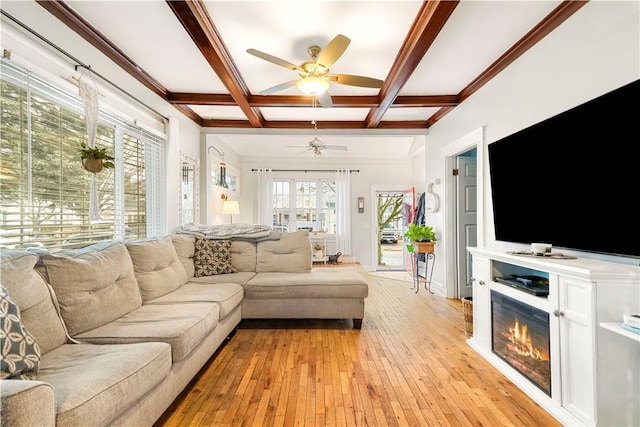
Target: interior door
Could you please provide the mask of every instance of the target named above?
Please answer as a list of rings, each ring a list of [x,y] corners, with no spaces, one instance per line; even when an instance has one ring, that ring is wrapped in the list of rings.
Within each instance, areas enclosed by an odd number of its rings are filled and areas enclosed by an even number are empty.
[[[477,186],[476,182],[477,170],[476,149],[469,152],[461,154],[456,158],[458,175],[456,188],[457,198],[457,219],[456,230],[458,246],[456,256],[456,260],[458,284],[457,286],[459,298],[467,297],[472,295],[472,285],[470,282],[471,273],[472,269],[471,264],[471,257],[466,248],[477,245]]]

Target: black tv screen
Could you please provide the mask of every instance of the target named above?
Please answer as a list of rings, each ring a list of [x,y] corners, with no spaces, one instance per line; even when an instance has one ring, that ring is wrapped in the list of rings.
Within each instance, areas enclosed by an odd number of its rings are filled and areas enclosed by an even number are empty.
[[[558,248],[640,258],[640,214],[637,205],[640,200],[640,117],[638,106],[640,99],[640,79],[488,145],[492,201],[496,240],[529,244],[534,242],[549,243]]]

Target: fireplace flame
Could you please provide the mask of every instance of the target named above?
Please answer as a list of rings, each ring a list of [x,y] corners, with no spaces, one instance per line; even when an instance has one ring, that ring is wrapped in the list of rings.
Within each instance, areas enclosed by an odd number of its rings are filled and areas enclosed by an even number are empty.
[[[530,334],[528,330],[528,326],[525,324],[520,325],[520,320],[516,318],[513,326],[508,328],[509,332],[504,334],[509,342],[507,345],[507,349],[521,356],[529,357],[535,360],[549,360],[548,355],[544,354],[537,348],[533,346]]]

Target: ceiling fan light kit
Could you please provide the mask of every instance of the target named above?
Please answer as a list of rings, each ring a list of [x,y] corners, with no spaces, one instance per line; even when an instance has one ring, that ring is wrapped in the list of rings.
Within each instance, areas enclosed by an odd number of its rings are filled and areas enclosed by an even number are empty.
[[[311,75],[303,78],[296,83],[297,87],[304,93],[310,95],[317,95],[322,93],[328,90],[329,86],[329,82],[325,79],[318,76]]]

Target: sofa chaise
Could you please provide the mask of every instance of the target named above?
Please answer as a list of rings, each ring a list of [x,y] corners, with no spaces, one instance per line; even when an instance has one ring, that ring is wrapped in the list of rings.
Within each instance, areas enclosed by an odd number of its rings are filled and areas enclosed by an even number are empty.
[[[311,249],[306,231],[281,234],[277,240],[258,241],[201,239],[195,236],[177,234],[156,238],[95,244],[81,249],[52,252],[3,251],[0,262],[2,287],[2,339],[1,421],[3,426],[56,426],[151,425],[160,417],[222,344],[231,337],[243,318],[285,318],[352,319],[356,329],[361,327],[369,284],[356,268],[314,269],[311,262]]]

